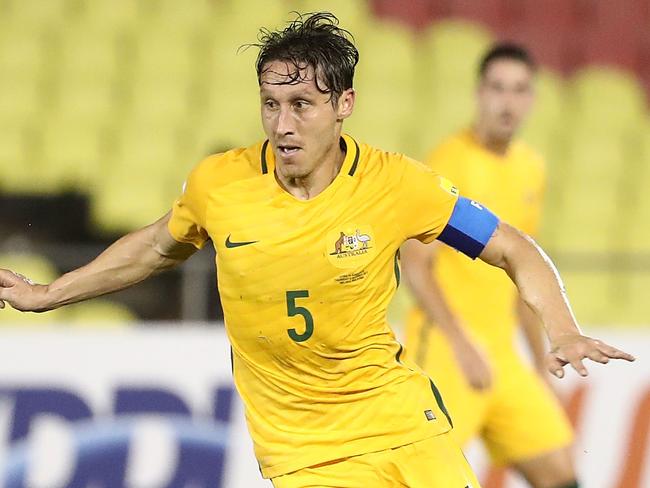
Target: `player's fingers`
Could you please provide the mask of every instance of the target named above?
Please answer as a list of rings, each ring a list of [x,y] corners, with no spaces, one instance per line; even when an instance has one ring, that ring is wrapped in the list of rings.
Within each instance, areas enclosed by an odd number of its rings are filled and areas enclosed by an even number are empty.
[[[588,372],[586,368],[583,363],[581,358],[576,358],[569,361],[574,370],[579,374],[584,377],[588,376]]]
[[[564,370],[563,367],[566,363],[551,353],[547,356],[546,361],[546,366],[549,372],[558,378],[563,378],[564,374]]]
[[[593,361],[598,362],[603,364],[607,364],[609,361],[609,357],[597,349],[595,349],[586,354],[586,356]]]
[[[629,361],[635,361],[635,357],[632,355],[600,341],[596,341],[599,351],[604,354],[608,357],[614,359],[621,359]]]

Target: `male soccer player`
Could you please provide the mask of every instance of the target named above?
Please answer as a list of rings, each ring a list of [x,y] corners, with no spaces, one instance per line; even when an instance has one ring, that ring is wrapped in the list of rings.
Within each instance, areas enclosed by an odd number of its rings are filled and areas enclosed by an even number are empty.
[[[454,434],[462,444],[480,434],[496,464],[512,464],[536,488],[577,487],[570,450],[571,428],[559,403],[546,383],[543,340],[537,318],[518,297],[516,289],[506,275],[493,267],[465,259],[452,250],[413,242],[405,245],[403,257],[404,274],[419,304],[419,309],[410,314],[407,326],[406,349],[412,357],[440,386],[454,421]],[[453,136],[434,150],[428,162],[435,171],[450,178],[465,196],[482,202],[511,224],[529,234],[537,233],[544,182],[544,168],[541,160],[524,142],[513,140],[532,104],[535,63],[522,46],[506,43],[493,46],[480,62],[477,96],[477,118],[473,126]],[[522,324],[532,350],[536,372],[526,365],[515,349],[516,321]]]
[[[359,53],[333,15],[319,12],[293,21],[283,31],[262,33],[256,65],[260,89],[262,123],[268,139],[262,143],[209,157],[192,170],[185,189],[170,213],[157,222],[119,240],[88,265],[67,274],[48,285],[33,285],[8,271],[0,272],[0,299],[21,310],[42,311],[123,288],[177,264],[211,240],[217,251],[217,272],[227,331],[232,345],[234,380],[246,407],[247,420],[263,476],[271,479],[276,488],[347,487],[475,488],[479,486],[460,450],[449,441],[450,421],[437,388],[424,373],[402,357],[402,349],[386,323],[386,308],[400,276],[396,255],[405,239],[416,238],[428,243],[438,238],[467,254],[508,270],[524,298],[541,317],[552,340],[551,370],[560,376],[567,363],[586,375],[583,358],[605,362],[611,357],[632,360],[632,356],[579,333],[552,265],[530,240],[485,209],[462,198],[448,181],[402,155],[383,152],[341,134],[342,122],[352,114],[356,94],[351,86]]]

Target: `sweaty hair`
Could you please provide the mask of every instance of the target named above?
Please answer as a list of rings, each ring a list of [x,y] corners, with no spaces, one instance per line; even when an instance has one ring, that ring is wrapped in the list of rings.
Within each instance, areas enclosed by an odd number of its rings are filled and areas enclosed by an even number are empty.
[[[531,71],[535,72],[537,65],[533,58],[526,48],[518,44],[507,42],[494,44],[483,57],[479,65],[479,77],[482,78],[493,61],[504,59],[518,61],[524,63]]]
[[[318,12],[302,15],[298,14],[283,30],[272,31],[265,28],[261,29],[258,38],[259,43],[251,45],[259,48],[256,66],[258,81],[261,85],[261,77],[268,68],[268,63],[275,61],[284,61],[296,68],[287,80],[278,84],[295,84],[305,81],[305,69],[311,66],[314,70],[316,87],[321,93],[330,94],[330,99],[334,104],[343,92],[353,86],[354,71],[359,59],[359,54],[353,43],[353,37],[348,31],[340,27],[338,19],[330,12]]]

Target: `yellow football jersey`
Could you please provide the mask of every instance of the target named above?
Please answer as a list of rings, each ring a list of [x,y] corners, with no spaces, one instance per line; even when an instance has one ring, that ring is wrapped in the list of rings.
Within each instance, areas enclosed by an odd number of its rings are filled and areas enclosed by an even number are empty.
[[[535,235],[538,229],[544,186],[545,174],[543,161],[536,153],[522,142],[514,142],[505,156],[500,157],[484,148],[476,138],[471,130],[465,130],[452,137],[435,149],[428,159],[428,165],[436,171],[450,178],[465,197],[481,202],[505,221],[528,234]],[[449,247],[442,246],[432,272],[440,285],[447,302],[471,332],[472,336],[490,351],[499,353],[492,356],[498,360],[502,353],[512,349],[516,324],[515,304],[517,290],[506,274],[501,270],[480,261],[473,262]],[[424,319],[422,313],[418,310],[410,314],[407,330],[407,345],[414,358],[422,355],[422,351],[418,351],[418,330]]]
[[[385,153],[344,136],[340,142],[347,155],[338,176],[322,193],[307,201],[298,200],[280,187],[274,176],[274,154],[268,142],[210,157],[193,169],[183,194],[174,205],[169,230],[176,240],[200,247],[210,238],[217,252],[217,274],[227,331],[232,347],[234,380],[246,407],[246,416],[263,476],[271,478],[331,460],[404,445],[448,431],[450,427],[439,393],[424,372],[400,358],[402,349],[386,322],[386,308],[399,282],[398,249],[406,239],[414,237],[426,243],[435,239],[447,224],[457,199],[457,192],[430,169],[399,154]]]

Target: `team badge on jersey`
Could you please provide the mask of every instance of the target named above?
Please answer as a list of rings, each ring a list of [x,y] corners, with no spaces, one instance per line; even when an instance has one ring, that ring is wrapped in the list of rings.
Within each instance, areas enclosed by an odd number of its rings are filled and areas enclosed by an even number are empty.
[[[326,239],[326,253],[331,263],[340,268],[349,268],[362,266],[370,262],[375,252],[374,234],[370,226],[366,225],[349,225],[328,233]]]

